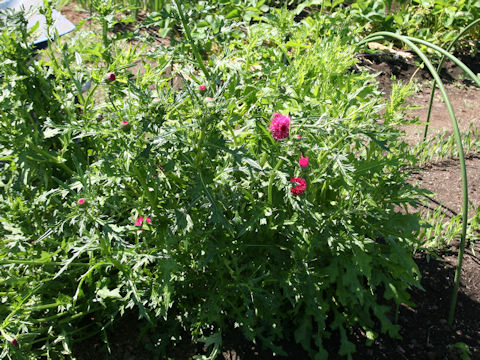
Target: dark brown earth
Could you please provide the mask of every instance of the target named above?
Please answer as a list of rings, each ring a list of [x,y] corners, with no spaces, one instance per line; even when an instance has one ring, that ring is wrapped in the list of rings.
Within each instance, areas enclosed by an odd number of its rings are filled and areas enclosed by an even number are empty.
[[[400,308],[399,319],[401,339],[393,339],[382,335],[369,346],[365,344],[367,340],[360,330],[355,331],[354,340],[357,350],[354,359],[363,360],[387,359],[412,360],[469,359],[463,356],[469,352],[471,360],[480,359],[480,243],[474,244],[475,253],[470,246],[465,255],[455,321],[453,327],[449,327],[447,322],[458,248],[458,240],[451,244],[446,244],[444,250],[438,254],[416,253],[415,259],[422,273],[422,285],[425,291],[412,289],[412,301],[417,305],[413,308],[403,304]],[[113,324],[108,332],[110,355],[107,351],[101,336],[79,342],[75,349],[75,356],[80,360],[108,358],[118,360],[144,360],[157,359],[153,338],[148,331],[143,334],[146,324],[137,320],[135,313],[129,313]],[[403,81],[409,81],[412,77],[418,80],[421,90],[407,101],[418,108],[407,115],[425,122],[432,78],[425,69],[419,70],[412,60],[405,60],[391,56],[361,57],[359,65],[379,74],[377,78],[380,88],[388,95],[391,90],[391,75]],[[447,159],[440,162],[427,164],[413,174],[411,181],[416,184],[433,192],[431,207],[444,206],[449,219],[459,213],[461,208],[461,178],[458,159]],[[471,81],[462,79],[460,70],[447,61],[441,73],[462,130],[466,130],[471,123],[476,128],[480,123],[480,90],[474,87]],[[240,334],[233,330],[224,335],[222,355],[218,357],[226,360],[273,359],[308,359],[307,355],[291,339],[283,345],[289,357],[275,357],[270,353],[250,343]],[[472,153],[467,156],[467,165],[470,200],[474,208],[480,208],[480,153]],[[440,131],[451,133],[451,121],[437,91],[430,127],[430,134]],[[170,351],[170,358],[174,360],[185,360],[203,351],[202,344],[194,344],[186,338]],[[80,11],[73,3],[63,8],[62,13],[75,23],[88,17],[88,12]],[[407,142],[414,143],[420,142],[424,127],[414,125],[405,129]],[[480,73],[480,54],[474,57],[464,56],[460,58],[476,73]],[[334,350],[336,345],[332,343],[331,359],[339,359]]]

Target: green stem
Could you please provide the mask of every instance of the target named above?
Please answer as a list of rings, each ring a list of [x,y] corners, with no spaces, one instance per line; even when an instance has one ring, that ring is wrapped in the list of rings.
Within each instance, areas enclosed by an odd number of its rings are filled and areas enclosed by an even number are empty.
[[[0,330],[3,330],[9,323],[10,318],[14,316],[22,307],[25,302],[39,290],[42,288],[45,283],[40,283],[40,284],[30,291],[29,294],[24,297],[23,298],[18,304],[17,302],[16,308],[12,311],[10,313],[4,320],[0,326]]]
[[[48,309],[55,308],[61,305],[62,304],[56,303],[51,303],[49,304],[38,305],[28,306],[27,304],[26,309],[26,310],[33,311],[47,310]]]
[[[108,26],[107,22],[103,16],[102,17],[102,38],[103,44],[105,49],[107,49],[109,44],[108,41]]]
[[[71,169],[58,158],[52,155],[46,151],[34,144],[32,144],[32,148],[37,152],[46,157],[49,162],[53,163],[61,168],[66,171],[69,175],[73,175],[75,173]]]
[[[61,320],[57,322],[57,326],[62,324],[82,317],[88,314],[96,311],[102,309],[102,307],[98,307],[85,311],[79,312]],[[29,320],[33,323],[42,323],[49,322],[56,319],[63,317],[73,310],[71,309],[68,311],[58,313],[48,317]]]
[[[89,324],[87,325],[82,327],[74,330],[70,332],[68,332],[68,334],[70,337],[75,334],[83,331],[95,325],[96,324]],[[52,338],[49,336],[45,337],[44,337],[36,339],[28,343],[31,345],[33,345],[37,343],[43,342]],[[77,342],[77,338],[73,340],[74,343]],[[21,339],[21,336],[18,337]]]
[[[433,81],[428,111],[427,115],[426,122],[423,139],[425,141],[428,131],[429,124],[430,120],[434,97],[436,89],[435,85],[435,81]],[[455,43],[471,28],[480,22],[480,19],[477,19],[462,30],[450,44],[447,48],[445,52],[449,52]],[[446,57],[447,56],[443,55],[438,66],[437,67],[437,72],[440,72],[441,69],[446,58]]]
[[[0,260],[0,265],[9,265],[13,264],[24,265],[29,265],[36,266],[34,265],[45,266],[61,266],[65,265],[64,263],[60,262],[42,261],[28,260],[15,260],[11,259],[13,260]],[[70,263],[69,266],[86,267],[90,266],[89,265],[88,263]]]
[[[187,38],[192,46],[192,50],[199,66],[204,74],[206,78],[210,83],[212,89],[216,89],[216,85],[214,81],[211,77],[210,74],[205,66],[195,43],[191,35],[190,28],[185,18],[178,0],[173,0],[174,2],[185,32]]]
[[[448,323],[451,327],[453,323],[458,291],[463,260],[468,218],[468,190],[466,166],[460,131],[458,125],[452,106],[443,84],[437,72],[431,63],[425,55],[412,41],[405,37],[400,35],[388,32],[377,32],[359,42],[359,45],[367,42],[376,37],[381,36],[385,38],[393,38],[402,41],[408,46],[419,56],[431,73],[441,93],[448,111],[453,126],[455,139],[457,144],[462,177],[462,191],[463,195],[462,208],[462,231],[458,257],[458,262],[455,275],[454,286],[450,308]]]
[[[279,169],[283,162],[283,160],[281,159],[279,159],[275,167],[272,171],[270,177],[268,187],[268,201],[270,206],[272,206],[273,201],[272,197],[272,193],[273,181],[276,171]]]
[[[86,114],[87,114],[87,106],[89,102],[91,97],[99,85],[99,84],[100,83],[96,82],[92,89],[88,92],[87,97],[85,100],[84,105],[83,113]]]

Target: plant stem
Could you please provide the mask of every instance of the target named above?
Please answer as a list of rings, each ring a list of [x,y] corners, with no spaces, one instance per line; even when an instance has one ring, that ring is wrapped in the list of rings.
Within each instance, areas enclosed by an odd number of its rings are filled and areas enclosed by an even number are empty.
[[[55,164],[60,167],[64,170],[70,175],[72,175],[75,173],[69,167],[62,162],[61,163],[60,159],[55,157],[46,151],[34,144],[32,144],[32,146],[35,150],[36,151],[42,155],[47,158],[47,160]]]
[[[424,142],[425,140],[428,132],[429,122],[430,120],[433,103],[435,92],[436,90],[435,81],[433,81],[429,105],[426,122],[423,139]],[[449,52],[455,43],[471,28],[480,22],[480,19],[477,19],[462,30],[450,44],[447,48],[445,52]],[[437,72],[440,72],[446,57],[447,56],[443,55],[437,67]]]
[[[283,161],[282,159],[279,159],[275,167],[272,171],[270,176],[268,188],[268,201],[270,206],[272,206],[273,199],[272,198],[272,192],[273,180],[276,172],[279,168],[282,165]]]
[[[0,260],[0,265],[9,265],[13,264],[24,265],[36,265],[45,266],[49,265],[54,266],[61,266],[65,265],[64,263],[60,262],[38,261],[32,260],[16,260],[10,259],[12,260]],[[70,263],[69,266],[89,267],[89,263]]]
[[[211,77],[209,72],[205,66],[195,43],[191,35],[190,28],[187,23],[178,0],[172,0],[174,2],[185,32],[187,38],[192,46],[192,50],[199,66],[204,74],[204,75],[209,83],[214,91],[216,87],[215,81]]]

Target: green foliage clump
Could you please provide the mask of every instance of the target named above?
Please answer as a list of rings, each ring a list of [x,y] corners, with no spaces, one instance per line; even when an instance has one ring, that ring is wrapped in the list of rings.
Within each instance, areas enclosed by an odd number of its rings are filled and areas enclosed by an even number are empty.
[[[401,100],[392,101],[382,120],[383,101],[370,75],[355,71],[354,47],[333,32],[329,20],[310,16],[296,24],[284,10],[249,28],[242,46],[226,47],[208,61],[210,78],[204,78],[182,54],[183,46],[148,51],[141,46],[126,48],[103,33],[103,47],[96,47],[95,34],[80,34],[74,43],[62,44],[36,59],[23,24],[5,27],[0,34],[0,133],[1,175],[0,274],[2,357],[21,356],[34,359],[44,355],[55,358],[71,354],[75,340],[93,336],[133,308],[154,327],[160,351],[166,352],[185,331],[196,339],[203,337],[218,350],[224,333],[237,326],[249,340],[260,342],[278,354],[285,353],[281,346],[284,339],[295,339],[315,360],[328,357],[324,341],[338,336],[340,355],[351,355],[356,347],[347,339],[351,330],[361,327],[371,336],[380,331],[395,336],[399,335],[392,308],[409,301],[408,288],[419,285],[419,274],[411,255],[420,226],[419,217],[407,209],[418,201],[415,189],[408,185],[406,167],[414,165],[391,122],[401,122],[394,112]],[[269,130],[273,112],[290,116],[289,137],[276,141]],[[292,177],[306,180],[305,192],[292,195]],[[134,62],[144,63],[144,71],[135,75],[128,70]],[[80,85],[89,79],[91,87],[83,93]],[[299,165],[300,156],[309,158],[307,167]]]

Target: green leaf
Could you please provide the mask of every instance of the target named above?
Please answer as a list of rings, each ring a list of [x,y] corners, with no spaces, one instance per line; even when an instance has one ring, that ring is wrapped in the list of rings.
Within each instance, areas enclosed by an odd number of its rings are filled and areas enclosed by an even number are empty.
[[[115,298],[119,299],[123,297],[120,295],[120,291],[121,287],[120,288],[116,288],[112,290],[110,290],[106,287],[103,287],[103,288],[97,291],[97,295],[101,298],[103,299],[110,298]]]

